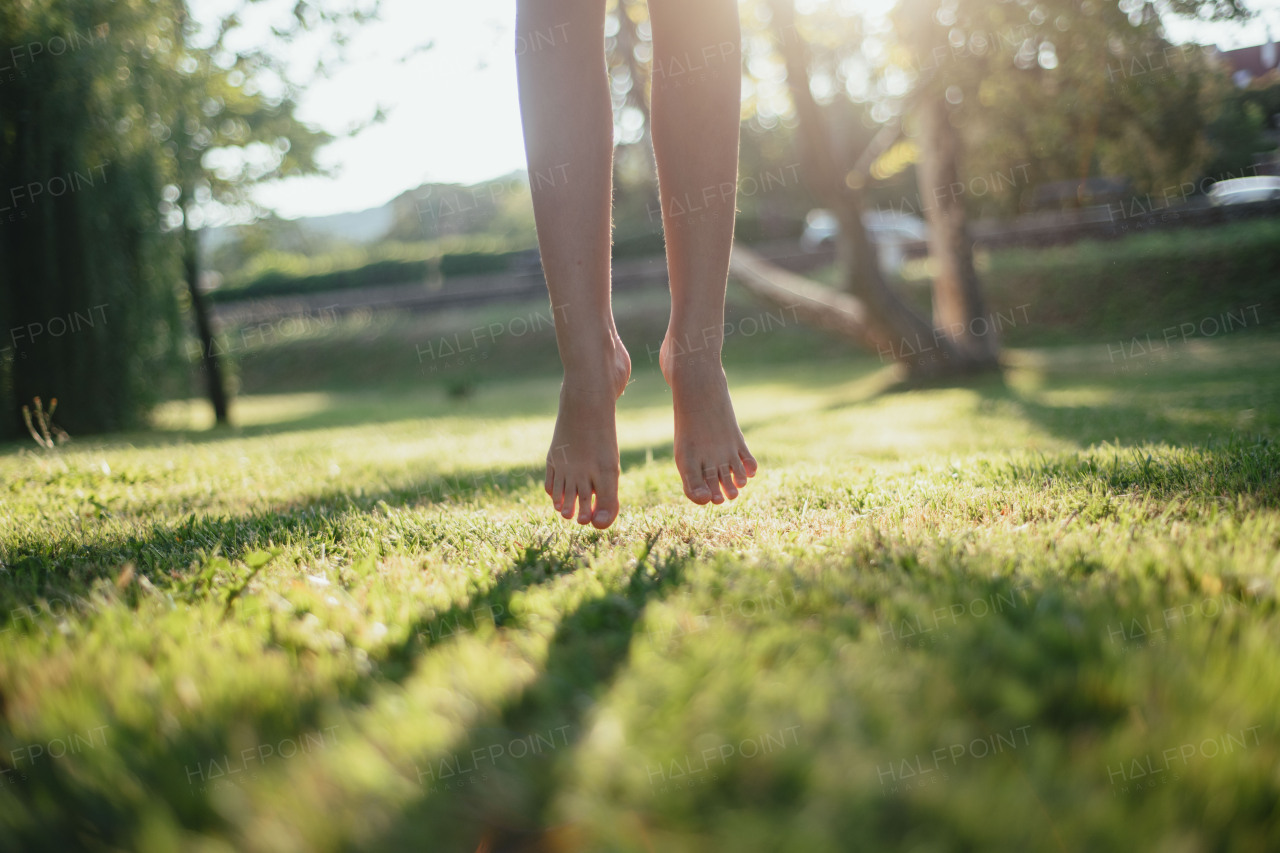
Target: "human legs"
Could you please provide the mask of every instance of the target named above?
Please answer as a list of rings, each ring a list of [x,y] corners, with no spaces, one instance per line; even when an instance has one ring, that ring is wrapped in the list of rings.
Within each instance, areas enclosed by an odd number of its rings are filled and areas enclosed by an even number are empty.
[[[651,132],[658,171],[672,301],[670,323],[659,354],[662,371],[672,389],[675,414],[675,460],[688,498],[699,504],[735,498],[757,467],[738,426],[721,363],[725,296],[735,213],[740,114],[741,70],[740,34],[736,0],[649,0],[654,52]]]
[[[620,472],[614,406],[630,378],[630,359],[616,332],[610,301],[610,263],[613,120],[604,52],[605,0],[519,0],[517,20],[517,64],[521,110],[539,245],[553,310],[557,341],[564,372],[557,420],[547,462],[545,488],[563,517],[577,520],[604,530],[614,522],[619,510],[617,491]]]

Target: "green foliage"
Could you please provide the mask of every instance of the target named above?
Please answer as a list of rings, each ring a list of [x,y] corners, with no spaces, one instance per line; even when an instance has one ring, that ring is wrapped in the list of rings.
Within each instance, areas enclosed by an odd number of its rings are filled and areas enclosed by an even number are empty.
[[[405,243],[391,242],[365,247],[352,247],[335,252],[313,255],[268,250],[249,259],[222,287],[208,295],[213,302],[230,302],[259,297],[313,293],[387,285],[398,285],[518,270],[524,272],[535,268],[536,252],[518,247],[525,241],[508,241],[485,233],[434,242]],[[797,237],[804,227],[802,218],[739,216],[735,225],[736,238],[746,241]],[[620,233],[613,241],[612,253],[614,258],[639,258],[663,254],[666,247],[661,229],[637,228],[629,233]]]
[[[60,425],[74,435],[137,425],[174,371],[182,328],[178,285],[198,272],[190,230],[202,224],[206,204],[241,205],[252,182],[316,172],[315,151],[331,137],[295,119],[297,88],[281,70],[281,60],[262,50],[229,51],[222,42],[241,22],[231,14],[212,35],[196,32],[184,0],[93,0],[86,2],[53,1],[46,3],[7,3],[0,10],[0,47],[7,65],[0,91],[0,185],[8,197],[0,202],[0,321],[9,347],[0,351],[0,436],[12,435],[21,425],[19,410],[35,396],[60,399]],[[365,16],[367,2],[338,12],[301,0],[276,36],[286,40],[301,30],[342,27]]]
[[[157,394],[159,381],[174,362],[180,327],[174,284],[179,273],[173,244],[163,236],[158,206],[169,172],[159,134],[169,107],[163,97],[164,61],[156,47],[172,38],[172,22],[157,5],[139,0],[88,3],[53,0],[40,3],[7,3],[0,7],[0,52],[12,66],[0,88],[0,185],[5,193],[0,210],[0,330],[0,436],[16,434],[21,429],[20,408],[36,396],[60,399],[58,423],[73,434],[135,426]]]
[[[1153,8],[1123,3],[1089,3],[1061,0],[1034,5],[999,4],[976,0],[941,5],[933,0],[912,0],[900,7],[894,22],[904,53],[890,56],[888,66],[900,70],[922,69],[922,85],[948,92],[955,106],[952,122],[962,129],[967,145],[965,172],[975,177],[1025,169],[1026,178],[982,201],[993,211],[1014,213],[1027,207],[1032,186],[1053,181],[1077,181],[1090,176],[1125,176],[1143,193],[1200,179],[1211,156],[1210,127],[1232,87],[1226,71],[1213,65],[1199,45],[1171,45]],[[1185,2],[1181,11],[1212,3]]]
[[[1249,87],[1242,89],[1232,85],[1224,90],[1219,114],[1208,130],[1213,146],[1213,156],[1204,170],[1212,177],[1250,175],[1258,153],[1274,147],[1265,136],[1265,130],[1280,130],[1276,117],[1280,115],[1280,76],[1269,81],[1265,79],[1252,82]]]
[[[446,276],[456,277],[507,271],[519,259],[527,256],[527,250],[513,250],[511,244],[489,237],[476,237],[425,243],[386,243],[368,247],[351,247],[337,252],[312,256],[282,252],[266,252],[252,259],[220,289],[209,294],[214,302],[223,302],[269,296],[313,293],[387,285],[422,283]]]

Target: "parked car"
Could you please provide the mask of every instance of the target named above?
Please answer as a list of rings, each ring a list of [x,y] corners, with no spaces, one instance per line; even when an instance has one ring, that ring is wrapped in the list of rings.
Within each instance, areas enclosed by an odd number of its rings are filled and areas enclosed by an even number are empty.
[[[1268,176],[1258,176],[1229,179],[1220,181],[1213,184],[1207,194],[1211,203],[1216,206],[1240,204],[1262,201],[1271,201],[1280,200],[1280,177]]]
[[[881,270],[887,274],[897,274],[906,258],[908,246],[927,240],[929,227],[920,218],[909,214],[875,211],[870,211],[863,214],[863,224],[872,243],[876,244]],[[801,237],[801,247],[807,251],[814,251],[834,245],[839,232],[838,219],[829,211],[815,208],[806,217],[806,225]]]

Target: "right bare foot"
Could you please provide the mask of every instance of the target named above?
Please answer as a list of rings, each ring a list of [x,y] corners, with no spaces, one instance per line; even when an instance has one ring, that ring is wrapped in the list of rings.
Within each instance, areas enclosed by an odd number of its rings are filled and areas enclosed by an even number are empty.
[[[576,508],[577,522],[582,525],[591,524],[598,529],[609,528],[619,513],[618,487],[620,466],[616,427],[615,404],[627,385],[631,367],[629,355],[615,332],[611,332],[612,348],[602,354],[598,362],[581,370],[567,371],[561,389],[558,416],[547,460],[545,488],[555,507],[566,520],[574,517]]]
[[[758,466],[738,425],[718,352],[682,353],[669,331],[660,349],[659,362],[663,374],[672,389],[675,427],[674,456],[686,496],[696,504],[720,503],[735,499],[750,477],[755,477]]]

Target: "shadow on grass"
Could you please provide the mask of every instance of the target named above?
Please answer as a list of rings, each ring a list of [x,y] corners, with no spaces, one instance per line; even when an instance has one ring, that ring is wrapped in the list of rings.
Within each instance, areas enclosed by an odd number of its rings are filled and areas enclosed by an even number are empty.
[[[404,641],[387,649],[377,668],[365,674],[332,680],[326,688],[299,695],[260,690],[226,708],[227,714],[197,718],[158,739],[154,728],[115,718],[102,727],[109,732],[109,747],[125,759],[134,791],[159,793],[185,829],[219,836],[232,830],[218,804],[227,798],[218,788],[237,785],[236,773],[265,768],[261,758],[244,759],[246,735],[252,744],[313,743],[323,730],[327,710],[336,703],[366,704],[374,699],[378,686],[402,683],[422,656],[475,628],[474,615],[482,610],[496,616],[497,625],[510,621],[512,598],[519,592],[544,584],[583,566],[569,550],[559,553],[545,543],[528,547],[484,591],[444,611],[429,614],[411,624]],[[77,850],[88,836],[128,847],[141,830],[144,808],[127,798],[112,801],[52,760],[26,770],[18,785],[9,786],[20,767],[8,766],[13,760],[7,752],[0,755],[7,792],[33,817],[29,838],[20,830],[10,838],[25,850]],[[312,651],[277,631],[274,621],[267,632],[269,648],[303,662]],[[631,587],[646,585],[637,574]]]
[[[31,607],[45,597],[47,615],[53,616],[62,607],[85,602],[95,581],[115,578],[127,562],[164,591],[177,592],[200,571],[199,564],[215,551],[231,559],[282,545],[328,543],[339,546],[359,540],[354,529],[361,521],[347,516],[372,514],[384,505],[391,510],[426,506],[463,505],[506,496],[533,489],[546,520],[567,532],[603,535],[558,516],[543,492],[544,470],[541,465],[492,468],[465,474],[433,475],[409,486],[355,494],[337,490],[311,495],[284,507],[241,516],[203,517],[152,525],[147,534],[87,544],[75,538],[47,538],[13,550],[4,557],[9,571],[0,572],[0,631],[34,616]],[[449,536],[435,525],[412,524],[398,527],[400,549],[417,553],[430,551]],[[673,456],[671,443],[659,447],[627,448],[619,455],[624,472]]]
[[[651,537],[623,589],[603,592],[585,601],[561,619],[550,642],[546,662],[538,679],[481,725],[473,727],[468,738],[449,755],[435,758],[418,772],[424,795],[403,809],[397,821],[367,847],[379,850],[416,849],[428,838],[433,850],[482,850],[498,853],[542,849],[567,828],[552,826],[548,809],[557,789],[557,779],[572,761],[574,745],[583,739],[589,713],[625,663],[635,630],[650,599],[668,594],[681,583],[686,566],[695,556],[692,550],[655,555],[658,533]]]
[[[1104,447],[1105,461],[1087,457],[1058,455],[1030,463],[1008,462],[1013,479],[1095,484],[1116,493],[1140,491],[1164,497],[1183,494],[1231,500],[1239,496],[1252,496],[1271,506],[1280,505],[1280,446],[1265,432],[1249,433],[1232,429],[1235,412],[1257,405],[1248,393],[1223,394],[1224,409],[1210,409],[1194,397],[1214,387],[1214,379],[1169,384],[1163,390],[1186,397],[1158,403],[1143,399],[1139,390],[1123,396],[1124,386],[1104,405],[1049,405],[1008,386],[991,384],[981,387],[981,408],[1013,405],[1024,418],[1057,437],[1078,443],[1083,448]],[[1177,411],[1195,407],[1196,417],[1177,417]],[[1147,448],[1151,445],[1167,445],[1171,450],[1157,453]]]

